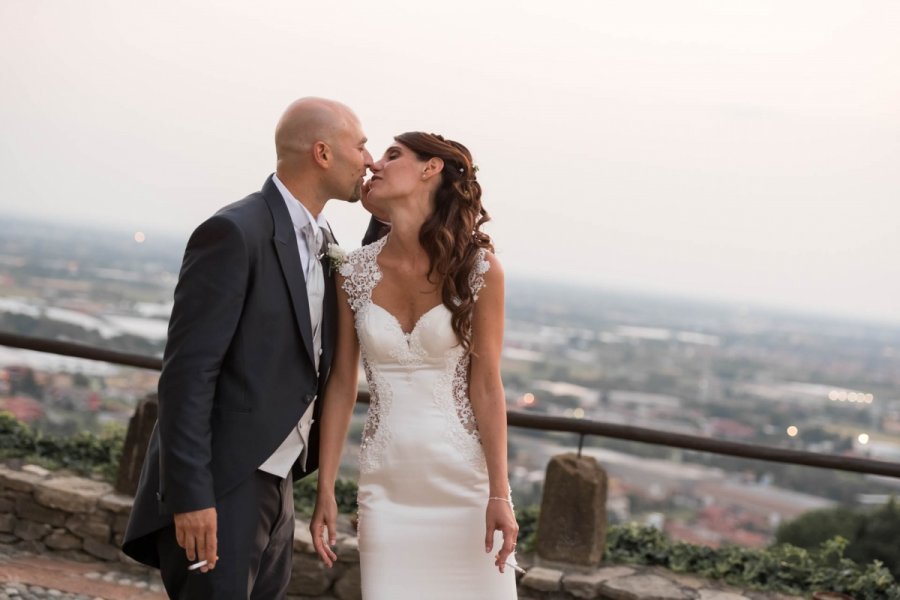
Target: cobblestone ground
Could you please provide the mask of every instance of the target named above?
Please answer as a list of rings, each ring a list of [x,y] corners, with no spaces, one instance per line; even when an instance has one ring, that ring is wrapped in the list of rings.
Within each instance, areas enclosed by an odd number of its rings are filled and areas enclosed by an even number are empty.
[[[8,546],[0,546],[0,600],[161,600],[166,598],[158,573],[154,570],[120,563],[85,562],[43,555],[36,555]]]

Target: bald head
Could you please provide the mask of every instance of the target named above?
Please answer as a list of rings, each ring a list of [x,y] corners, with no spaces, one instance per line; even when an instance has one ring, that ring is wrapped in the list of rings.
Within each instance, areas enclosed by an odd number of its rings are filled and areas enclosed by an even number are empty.
[[[276,126],[275,137],[276,153],[279,163],[288,162],[303,161],[317,141],[332,143],[335,136],[351,122],[358,122],[357,118],[350,108],[345,105],[335,101],[321,98],[307,97],[295,101],[287,108]]]
[[[277,125],[275,135],[277,159],[276,174],[289,191],[315,216],[319,213],[330,198],[354,202],[361,197],[363,180],[367,169],[373,161],[365,146],[367,141],[358,118],[346,105],[328,99],[308,97],[293,102],[285,111]]]

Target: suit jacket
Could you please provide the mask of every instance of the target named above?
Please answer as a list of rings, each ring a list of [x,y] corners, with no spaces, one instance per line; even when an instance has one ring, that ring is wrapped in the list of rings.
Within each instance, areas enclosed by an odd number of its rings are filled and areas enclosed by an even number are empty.
[[[154,533],[173,523],[173,514],[215,506],[218,499],[254,473],[281,443],[315,397],[321,398],[333,358],[336,333],[336,295],[333,274],[324,256],[325,290],[320,371],[316,375],[307,293],[293,225],[283,199],[270,177],[260,191],[222,209],[195,230],[187,245],[175,295],[159,386],[159,417],[149,445],[123,544],[123,552],[146,565],[160,566]],[[315,404],[314,422],[310,433],[306,472],[296,463],[293,470],[295,480],[317,469],[320,401]]]

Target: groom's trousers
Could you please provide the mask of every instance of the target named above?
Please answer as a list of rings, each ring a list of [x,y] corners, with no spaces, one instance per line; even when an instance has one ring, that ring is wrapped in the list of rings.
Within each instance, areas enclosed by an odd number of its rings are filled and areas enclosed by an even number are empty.
[[[188,571],[189,562],[183,549],[176,544],[174,525],[159,532],[157,541],[161,562],[161,575],[169,597],[176,600],[278,600],[285,597],[291,574],[294,526],[294,508],[291,473],[285,479],[257,470],[236,488],[217,500],[217,515],[218,561],[215,569],[203,574],[200,570]]]

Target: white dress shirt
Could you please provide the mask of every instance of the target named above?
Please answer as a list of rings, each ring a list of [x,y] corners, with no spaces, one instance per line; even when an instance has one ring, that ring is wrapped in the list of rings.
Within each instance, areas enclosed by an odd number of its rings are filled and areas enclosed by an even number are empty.
[[[313,400],[305,411],[296,427],[292,428],[285,440],[258,469],[285,478],[294,463],[300,456],[304,469],[306,465],[309,432],[313,423],[313,410],[316,400]],[[307,208],[293,196],[276,174],[272,179],[283,198],[291,218],[295,234],[304,277],[306,279],[309,274],[310,261],[318,259],[310,254],[303,230],[308,224],[312,223],[323,229],[327,229],[327,222],[322,213],[315,219]],[[311,323],[314,339],[315,366],[318,373],[321,350],[321,318],[319,323]],[[323,302],[324,294],[310,298],[310,302]]]

